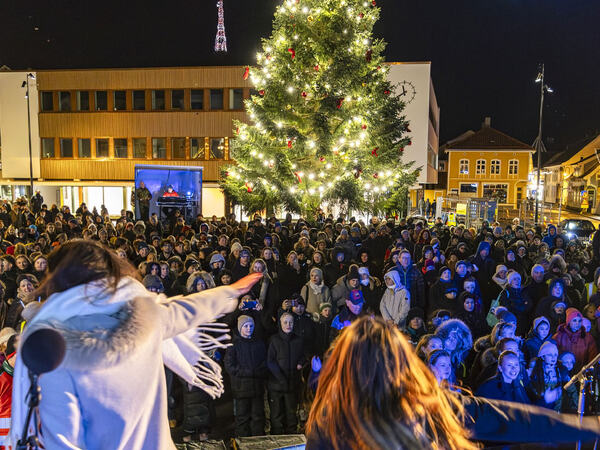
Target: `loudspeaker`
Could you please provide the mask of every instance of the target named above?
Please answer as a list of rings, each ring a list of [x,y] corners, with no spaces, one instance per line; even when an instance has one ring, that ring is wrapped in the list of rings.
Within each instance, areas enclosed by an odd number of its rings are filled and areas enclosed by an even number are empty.
[[[304,435],[277,435],[275,436],[245,437],[232,439],[232,445],[235,450],[274,450],[278,449],[297,450],[305,449],[306,439]]]

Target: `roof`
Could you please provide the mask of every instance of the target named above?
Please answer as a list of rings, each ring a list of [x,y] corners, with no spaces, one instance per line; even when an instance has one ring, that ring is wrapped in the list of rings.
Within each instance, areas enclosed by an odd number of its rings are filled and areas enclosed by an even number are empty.
[[[470,135],[449,145],[446,151],[461,150],[510,150],[535,151],[533,147],[518,140],[489,126],[485,126],[479,130]]]
[[[575,156],[589,144],[599,137],[597,136],[586,136],[573,143],[566,145],[563,150],[555,152],[542,153],[542,167],[548,167],[562,165]],[[583,158],[573,164],[578,164],[592,157],[596,157],[594,153],[586,158]]]

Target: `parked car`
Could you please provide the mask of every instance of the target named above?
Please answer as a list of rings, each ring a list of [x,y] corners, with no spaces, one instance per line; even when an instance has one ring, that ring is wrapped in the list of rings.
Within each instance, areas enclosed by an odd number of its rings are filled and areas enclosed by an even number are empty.
[[[586,242],[590,241],[593,234],[596,229],[593,224],[590,220],[582,219],[567,219],[560,222],[560,226],[563,234],[569,239],[575,238],[580,241]]]

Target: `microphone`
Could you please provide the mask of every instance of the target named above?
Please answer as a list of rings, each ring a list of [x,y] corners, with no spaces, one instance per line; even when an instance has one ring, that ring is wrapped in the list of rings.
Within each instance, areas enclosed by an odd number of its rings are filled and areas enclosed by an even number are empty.
[[[58,367],[64,359],[66,348],[66,344],[64,339],[60,333],[50,328],[41,328],[30,335],[23,343],[21,347],[21,357],[25,365],[33,375],[40,375],[52,371]]]

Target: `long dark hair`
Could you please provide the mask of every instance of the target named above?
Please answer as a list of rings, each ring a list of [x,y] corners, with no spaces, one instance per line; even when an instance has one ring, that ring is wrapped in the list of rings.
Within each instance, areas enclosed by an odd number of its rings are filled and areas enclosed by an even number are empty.
[[[95,241],[89,240],[76,239],[65,243],[52,251],[48,257],[48,274],[42,284],[37,290],[35,295],[45,299],[55,292],[62,292],[79,285],[102,279],[107,279],[108,288],[115,290],[122,277],[128,276],[139,279],[139,275],[136,269],[127,261],[118,257],[114,252]]]

